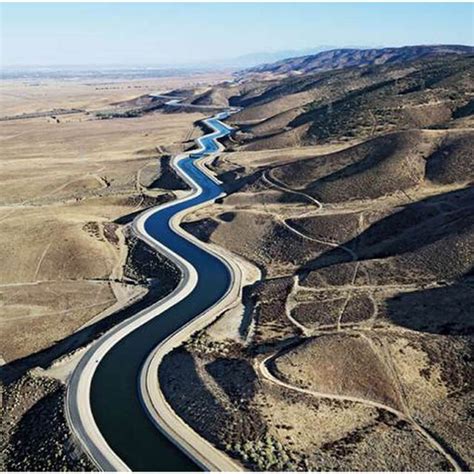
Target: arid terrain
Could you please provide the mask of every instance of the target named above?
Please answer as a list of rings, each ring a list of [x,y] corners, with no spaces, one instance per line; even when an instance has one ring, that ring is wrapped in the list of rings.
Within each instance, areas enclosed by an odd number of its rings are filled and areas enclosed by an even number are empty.
[[[187,216],[182,226],[201,240],[235,255],[247,276],[241,304],[223,313],[216,321],[164,357],[157,376],[168,403],[187,424],[247,470],[440,471],[474,470],[472,417],[473,387],[472,353],[474,282],[473,54],[472,47],[447,47],[327,52],[301,60],[289,60],[240,72],[233,77],[218,75],[104,82],[48,81],[33,85],[24,81],[2,82],[0,222],[2,226],[0,250],[1,351],[3,398],[1,449],[6,470],[94,470],[69,432],[64,415],[64,395],[68,377],[87,347],[103,332],[171,292],[180,277],[176,267],[133,236],[130,223],[140,211],[178,196],[186,186],[169,166],[170,156],[186,149],[202,132],[196,122],[215,108],[239,107],[228,120],[235,128],[222,155],[207,165],[220,179],[228,196]],[[146,94],[169,91],[185,96],[193,107],[173,111]]]
[[[268,77],[269,66],[259,75],[243,76],[238,84],[213,88],[200,97],[244,107],[230,119],[238,128],[223,155],[211,165],[232,194],[210,207],[188,216],[185,228],[201,239],[230,250],[253,264],[260,277],[245,289],[241,311],[230,311],[164,360],[159,375],[165,395],[178,413],[195,429],[250,470],[472,470],[472,354],[474,286],[473,155],[474,128],[472,120],[473,58],[464,55],[411,58],[386,65],[365,65],[315,73],[282,75],[280,62],[275,76]]]
[[[63,411],[64,383],[86,347],[104,331],[170,292],[177,283],[179,276],[176,268],[135,238],[129,229],[133,217],[143,209],[171,199],[186,187],[169,167],[169,157],[191,145],[194,138],[202,133],[195,123],[205,115],[196,110],[192,113],[167,113],[161,109],[127,118],[119,115],[148,103],[143,97],[148,93],[162,92],[225,79],[222,75],[199,75],[194,77],[118,82],[46,81],[33,86],[26,81],[4,81],[1,85],[2,116],[0,138],[2,168],[0,192],[0,219],[2,230],[0,239],[1,363],[2,381],[4,385],[2,411],[2,459],[6,470],[42,470],[83,469],[89,465],[69,438]],[[117,115],[104,120],[102,113]],[[34,114],[38,117],[24,118],[22,114]],[[76,113],[62,113],[71,109],[81,110]]]

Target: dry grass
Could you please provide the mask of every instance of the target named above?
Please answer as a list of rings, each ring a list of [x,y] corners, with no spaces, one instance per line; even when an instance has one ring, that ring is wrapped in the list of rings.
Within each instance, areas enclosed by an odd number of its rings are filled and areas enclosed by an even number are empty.
[[[383,363],[374,351],[369,340],[357,336],[337,335],[323,335],[310,340],[304,344],[282,355],[275,360],[275,369],[282,380],[288,381],[291,385],[326,394],[342,395],[377,401],[396,408],[400,408],[400,403],[396,388],[392,379]]]
[[[57,281],[48,281],[31,284],[20,284],[12,286],[0,287],[0,297],[3,302],[0,323],[2,338],[2,357],[7,362],[24,357],[47,347],[55,341],[61,340],[76,331],[94,316],[112,305],[117,300],[108,282],[80,280],[61,281],[60,276]]]
[[[270,433],[282,444],[283,448],[302,461],[301,469],[310,470],[341,471],[354,470],[373,470],[392,471],[397,469],[406,470],[432,470],[449,469],[440,455],[425,444],[418,434],[404,424],[376,409],[358,404],[335,402],[295,393],[288,389],[265,386],[257,398],[262,415],[267,421]]]
[[[258,151],[251,151],[239,149],[235,151],[224,153],[219,159],[216,169],[220,171],[225,169],[225,163],[230,163],[237,167],[244,167],[251,170],[271,166],[276,166],[295,161],[299,161],[304,159],[335,152],[343,148],[347,148],[350,144],[343,144],[341,145],[327,145],[307,146],[288,148],[284,150],[265,149]]]
[[[153,114],[132,119],[94,120],[85,116],[68,117],[65,122],[59,124],[46,118],[42,118],[3,122],[1,134],[2,164],[3,168],[0,198],[3,203],[19,203],[38,199],[61,193],[63,198],[69,194],[73,196],[76,190],[80,197],[85,190],[98,190],[105,186],[133,185],[137,172],[159,154],[156,147],[171,151],[182,150],[182,144],[193,131],[193,122],[201,118],[202,114]]]
[[[193,123],[202,117],[200,113],[184,114],[168,114],[155,113],[136,118],[99,120],[92,115],[80,114],[59,117],[59,122],[49,117],[3,121],[0,133],[2,174],[0,180],[0,221],[3,229],[0,239],[0,286],[3,309],[1,321],[1,357],[8,362],[41,350],[64,338],[117,302],[124,304],[140,290],[120,283],[127,251],[122,226],[112,222],[154,203],[146,194],[165,195],[158,189],[152,192],[145,189],[161,174],[158,158],[165,152],[173,153],[182,150],[185,142],[199,132]],[[100,108],[113,102],[138,96],[148,90],[176,87],[189,83],[190,79],[178,78],[168,80],[88,85],[74,82],[48,82],[35,87],[19,83],[3,83],[0,93],[5,104],[5,114],[46,110],[56,107],[89,107]]]
[[[68,109],[74,108],[92,110],[98,110],[109,107],[113,103],[130,100],[144,94],[155,92],[165,92],[179,88],[219,82],[228,79],[228,75],[215,73],[186,77],[167,77],[152,79],[122,80],[115,80],[91,79],[79,81],[62,81],[58,80],[24,81],[17,80],[3,81],[0,85],[0,100],[2,107],[2,116],[9,116],[37,112],[48,111],[61,108]]]

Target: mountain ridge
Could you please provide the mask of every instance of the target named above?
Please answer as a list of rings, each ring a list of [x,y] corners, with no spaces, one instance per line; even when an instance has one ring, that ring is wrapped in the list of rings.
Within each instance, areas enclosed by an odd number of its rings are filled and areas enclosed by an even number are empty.
[[[292,73],[293,74],[304,74],[350,67],[360,67],[374,64],[399,63],[416,59],[453,54],[474,54],[474,47],[467,45],[450,45],[440,44],[438,45],[419,45],[396,47],[358,49],[354,48],[342,48],[323,51],[314,54],[284,59],[273,63],[267,63],[240,71],[240,75],[252,73],[268,73],[276,75]]]

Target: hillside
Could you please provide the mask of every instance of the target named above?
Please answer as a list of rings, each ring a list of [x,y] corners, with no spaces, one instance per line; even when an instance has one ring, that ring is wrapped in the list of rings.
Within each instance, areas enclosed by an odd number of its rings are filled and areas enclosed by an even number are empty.
[[[272,63],[258,66],[244,70],[242,74],[257,73],[270,73],[275,75],[290,74],[305,74],[351,67],[360,67],[373,65],[405,63],[417,59],[426,59],[448,55],[473,54],[474,47],[460,45],[419,45],[394,48],[362,49],[352,49],[348,48],[325,51],[316,54],[285,59]]]
[[[400,130],[423,128],[469,127],[472,119],[473,104],[472,100],[474,64],[473,48],[466,46],[417,46],[412,47],[365,50],[336,50],[302,58],[297,58],[261,67],[265,70],[273,68],[278,74],[257,74],[252,70],[244,71],[237,82],[220,84],[196,95],[193,103],[198,104],[241,107],[240,111],[230,118],[239,131],[234,137],[240,149],[263,150],[313,145],[349,143],[355,140],[365,139]]]
[[[473,130],[452,132],[411,130],[389,134],[376,138],[334,154],[322,156],[286,165],[273,169],[271,175],[286,186],[302,191],[324,202],[339,202],[347,200],[372,199],[422,186],[428,183],[445,184],[457,184],[468,183],[474,180],[474,174],[472,166],[472,151],[474,143],[474,134]]]
[[[474,58],[462,56],[458,58],[426,60],[395,66],[372,66],[355,69],[344,69],[333,74],[323,73],[295,79],[289,78],[279,81],[270,81],[265,91],[257,96],[249,98],[245,95],[237,101],[244,106],[244,110],[233,118],[234,122],[242,127],[243,133],[237,137],[248,149],[280,148],[295,144],[304,145],[350,141],[355,138],[367,138],[397,130],[443,127],[452,119],[467,120],[472,116],[472,75],[474,71]]]
[[[249,470],[328,471],[437,471],[472,470],[474,459],[465,440],[473,438],[468,416],[473,402],[472,351],[473,322],[469,312],[474,300],[473,140],[473,48],[415,47],[332,53],[285,61],[245,73],[236,83],[218,86],[195,100],[226,103],[243,108],[229,119],[237,127],[223,154],[208,165],[224,183],[228,195],[206,209],[196,210],[182,226],[198,238],[236,254],[244,274],[250,275],[243,289],[242,305],[225,312],[214,324],[196,334],[165,358],[158,372],[167,400],[186,423]]]

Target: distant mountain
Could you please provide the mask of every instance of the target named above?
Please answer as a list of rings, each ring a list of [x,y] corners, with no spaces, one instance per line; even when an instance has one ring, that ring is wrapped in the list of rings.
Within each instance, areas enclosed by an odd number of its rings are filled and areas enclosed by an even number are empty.
[[[271,63],[283,60],[289,58],[314,55],[324,51],[333,50],[337,48],[337,46],[331,45],[321,45],[313,48],[286,50],[267,52],[258,52],[241,55],[236,57],[213,61],[212,63],[204,63],[206,66],[223,67],[237,69],[252,68],[259,65]],[[358,49],[364,49],[365,46],[346,45],[345,48]],[[201,66],[203,62],[200,62]]]
[[[294,57],[246,69],[241,73],[264,73],[276,75],[293,74],[305,74],[350,67],[359,67],[373,65],[401,63],[417,59],[436,57],[449,54],[474,54],[474,48],[470,46],[458,45],[420,45],[416,46],[364,49],[349,48],[326,50],[316,54]]]
[[[273,63],[287,58],[308,55],[314,55],[323,51],[334,49],[334,46],[321,46],[313,48],[309,48],[301,50],[288,50],[269,52],[261,52],[251,53],[224,60],[220,63],[237,68],[251,68],[266,63]]]

